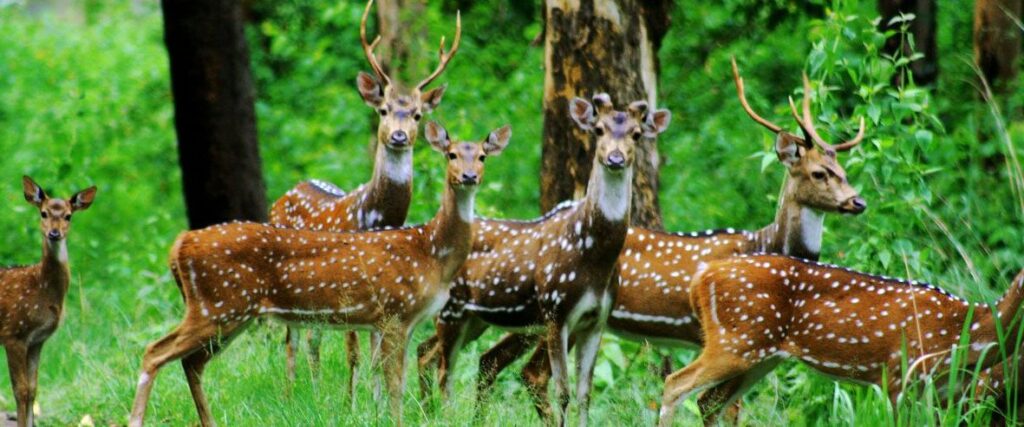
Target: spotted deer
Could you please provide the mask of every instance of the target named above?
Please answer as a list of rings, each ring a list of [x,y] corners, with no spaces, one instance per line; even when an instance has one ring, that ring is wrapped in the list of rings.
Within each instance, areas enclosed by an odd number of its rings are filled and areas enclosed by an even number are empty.
[[[461,19],[458,13],[456,19],[456,34],[450,50],[446,51],[443,36],[439,53],[439,64],[433,73],[410,89],[392,80],[381,66],[374,53],[380,35],[371,43],[367,41],[366,30],[367,19],[374,0],[367,2],[360,24],[360,36],[365,56],[376,77],[360,71],[357,80],[357,87],[365,103],[378,112],[379,120],[374,169],[371,180],[347,194],[335,185],[319,180],[309,180],[298,184],[273,204],[270,217],[271,223],[296,228],[333,231],[349,231],[402,226],[405,222],[412,194],[413,147],[418,134],[418,125],[423,116],[438,107],[447,86],[443,86],[427,91],[423,90],[442,73],[457,51],[461,37]],[[347,338],[350,373],[349,394],[353,393],[356,383],[355,369],[358,364],[358,335],[352,330]],[[295,380],[295,343],[297,335],[290,326],[286,332],[286,367],[289,380]],[[320,330],[314,329],[308,337],[311,368],[316,378],[319,369]]]
[[[38,209],[43,240],[42,258],[40,262],[31,266],[0,268],[0,341],[4,347],[17,407],[17,425],[21,427],[34,425],[33,405],[37,389],[39,360],[43,345],[57,329],[63,314],[64,300],[68,290],[70,278],[66,240],[73,214],[89,208],[93,202],[96,192],[95,186],[82,190],[68,199],[52,198],[28,176],[23,176],[24,198]]]
[[[861,142],[864,135],[863,120],[854,139],[832,146],[819,138],[804,138],[791,134],[755,113],[746,101],[743,81],[733,60],[733,75],[741,105],[751,118],[777,135],[775,149],[778,159],[788,169],[774,223],[752,232],[730,229],[685,233],[670,233],[630,227],[618,264],[619,284],[607,327],[617,335],[671,345],[699,346],[701,342],[700,328],[691,310],[687,288],[699,263],[744,253],[765,252],[786,254],[817,260],[820,253],[824,213],[833,212],[856,215],[866,210],[866,203],[848,181],[844,170],[836,158],[836,152],[849,150]],[[478,381],[480,395],[490,388],[499,372],[527,351],[536,342],[526,334],[511,334],[481,357]],[[541,343],[524,369],[522,377],[535,401],[538,413],[543,419],[551,416],[546,397],[550,372],[545,345]],[[795,117],[801,127],[814,128],[809,115],[805,118]],[[489,287],[500,293],[503,284],[496,283]],[[424,347],[423,355],[434,355]],[[421,365],[427,365],[430,360],[421,360]],[[805,87],[805,99],[811,92]]]
[[[474,196],[483,177],[485,157],[499,154],[507,146],[511,132],[508,125],[492,132],[480,143],[454,142],[442,127],[430,121],[424,134],[433,147],[448,158],[445,188],[440,209],[432,220],[420,226],[386,230],[339,233],[293,229],[254,223],[232,223],[184,233],[177,238],[170,252],[170,267],[185,301],[185,316],[179,327],[146,348],[130,422],[131,426],[141,426],[157,370],[169,362],[180,358],[203,426],[214,424],[200,383],[205,365],[255,318],[271,316],[293,324],[328,324],[335,327],[372,329],[383,335],[381,368],[386,379],[393,421],[401,425],[406,350],[411,332],[418,323],[435,315],[447,301],[452,279],[471,250]]]
[[[910,366],[916,366],[933,357],[932,367],[946,367],[950,361],[950,351],[959,347],[962,331],[968,321],[965,353],[967,365],[984,369],[996,363],[997,327],[1014,331],[1016,316],[1024,299],[1024,270],[1017,276],[1005,294],[995,306],[972,304],[932,285],[871,275],[844,268],[786,256],[757,254],[714,261],[699,268],[691,286],[691,303],[699,318],[704,339],[704,348],[696,361],[666,378],[660,420],[662,426],[671,425],[675,406],[690,394],[734,378],[743,384],[731,394],[715,396],[720,401],[709,407],[718,408],[741,395],[780,362],[787,359],[798,360],[832,377],[885,387],[894,406],[907,381],[901,368],[904,357]]]
[[[438,376],[442,390],[449,394],[451,368],[463,343],[476,338],[490,325],[513,329],[543,330],[558,351],[551,353],[550,362],[555,368],[560,419],[564,420],[568,402],[567,355],[570,336],[585,344],[577,354],[577,395],[580,424],[586,425],[591,376],[600,336],[615,287],[612,273],[626,233],[631,193],[633,160],[636,143],[644,136],[653,137],[667,127],[671,116],[667,110],[649,111],[646,101],[632,102],[626,111],[615,111],[608,94],[598,94],[589,102],[578,97],[570,103],[570,114],[577,125],[596,137],[596,150],[586,196],[580,201],[564,204],[537,220],[525,222],[488,220],[478,222],[473,251],[455,282],[451,300],[438,318],[436,339],[422,347],[421,362],[427,362],[436,355],[439,360]]]

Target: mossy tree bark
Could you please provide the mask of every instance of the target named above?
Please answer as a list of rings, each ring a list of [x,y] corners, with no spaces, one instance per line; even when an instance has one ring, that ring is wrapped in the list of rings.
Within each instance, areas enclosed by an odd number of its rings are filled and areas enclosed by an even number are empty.
[[[165,40],[169,58],[178,148],[189,226],[194,229],[234,220],[266,221],[267,217],[267,201],[257,138],[253,87],[248,49],[243,31],[242,3],[229,0],[185,1],[163,0]]]
[[[1014,21],[1021,18],[1022,0],[976,0],[973,31],[974,57],[976,64],[997,93],[1009,93],[1018,71],[1018,60],[1021,47],[1021,30]]]
[[[589,99],[596,93],[607,92],[618,109],[635,100],[647,100],[653,110],[657,104],[658,49],[669,24],[671,0],[545,0],[545,68],[543,141],[541,175],[541,209],[546,212],[561,201],[581,197],[585,192],[595,148],[588,136],[574,125],[568,113],[570,100],[577,96]],[[662,227],[658,195],[658,177],[659,157],[655,140],[641,140],[636,152],[635,175],[631,220],[634,225],[658,229]]]

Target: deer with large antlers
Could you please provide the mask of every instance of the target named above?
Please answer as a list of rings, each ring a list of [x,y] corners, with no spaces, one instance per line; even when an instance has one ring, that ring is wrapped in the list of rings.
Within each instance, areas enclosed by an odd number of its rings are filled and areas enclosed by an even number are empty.
[[[849,150],[863,140],[864,124],[853,139],[834,146],[818,138],[796,136],[756,114],[746,101],[743,82],[733,60],[733,73],[741,105],[751,118],[777,135],[775,148],[778,158],[789,171],[782,190],[775,222],[753,232],[730,229],[688,233],[667,233],[639,228],[630,228],[618,263],[620,283],[608,322],[608,328],[620,336],[676,345],[697,346],[701,343],[700,329],[689,303],[688,285],[699,263],[745,253],[766,252],[787,254],[817,260],[820,253],[824,212],[860,214],[867,205],[846,179],[846,173],[836,159],[836,151]],[[528,350],[535,341],[526,334],[512,334],[481,356],[478,383],[479,395],[483,396],[493,383],[498,373]],[[550,373],[545,344],[541,343],[523,370],[522,376],[533,396],[539,415],[543,418],[550,416],[546,395]],[[428,346],[421,349],[421,366],[429,365],[433,354]],[[814,127],[808,119],[796,116],[801,127]],[[487,285],[500,293],[502,282]],[[439,340],[431,340],[424,345],[444,346]],[[805,87],[805,98],[811,93]],[[485,238],[482,232],[476,239]]]
[[[485,157],[500,154],[511,137],[508,125],[491,133],[482,143],[454,142],[443,128],[433,122],[426,124],[426,139],[448,158],[445,188],[440,211],[425,225],[398,229],[344,233],[289,229],[265,224],[235,223],[182,233],[171,248],[170,267],[185,301],[186,312],[183,321],[174,331],[147,347],[129,424],[140,427],[157,371],[167,363],[180,358],[203,426],[214,424],[200,383],[205,365],[256,317],[272,316],[290,323],[326,324],[347,328],[366,328],[382,333],[382,368],[386,377],[392,415],[396,423],[401,424],[406,351],[412,330],[418,323],[435,315],[447,300],[451,281],[471,250],[474,196],[483,176]]]
[[[50,198],[43,189],[26,175],[23,179],[24,198],[38,209],[43,240],[42,260],[31,266],[6,268],[0,269],[0,342],[4,346],[17,408],[17,426],[22,427],[34,425],[32,408],[37,389],[39,361],[43,345],[58,328],[63,312],[64,299],[67,294],[70,278],[66,240],[73,213],[89,208],[95,198],[96,188],[92,187],[77,193],[68,199]]]
[[[596,151],[586,195],[581,201],[563,205],[537,220],[527,222],[487,220],[479,222],[473,251],[455,282],[450,303],[443,309],[437,323],[437,338],[421,348],[421,363],[436,355],[440,362],[438,373],[442,389],[449,393],[449,374],[462,344],[479,336],[488,325],[514,329],[523,328],[543,329],[556,351],[549,354],[558,390],[559,416],[564,421],[568,402],[567,353],[570,338],[584,343],[577,354],[577,395],[580,425],[586,425],[593,364],[602,330],[616,286],[612,274],[626,234],[632,182],[631,177],[635,144],[643,137],[654,137],[668,126],[670,115],[667,110],[649,111],[646,101],[631,102],[627,111],[615,111],[608,94],[599,94],[590,102],[576,97],[570,104],[570,114],[578,126],[596,136]]]
[[[995,306],[971,304],[932,285],[871,275],[844,268],[778,255],[753,255],[715,261],[703,266],[695,276],[690,290],[691,304],[699,317],[704,340],[703,350],[695,361],[666,379],[660,419],[661,426],[671,425],[675,406],[690,394],[730,380],[743,384],[731,394],[714,396],[719,401],[709,407],[713,410],[736,398],[784,359],[799,360],[830,376],[885,387],[894,406],[907,381],[902,371],[902,360],[915,367],[936,355],[947,355],[930,364],[934,367],[948,366],[950,352],[958,349],[965,352],[966,365],[984,369],[997,363],[997,328],[1015,331],[1015,318],[1024,299],[1024,270],[1016,277],[1004,296]],[[966,347],[960,348],[962,330],[967,330]]]
[[[371,44],[367,39],[366,30],[367,19],[374,0],[367,2],[360,24],[360,36],[364,53],[376,77],[360,71],[357,80],[357,87],[365,103],[377,111],[379,118],[374,171],[371,180],[347,194],[335,185],[319,180],[311,180],[300,183],[275,202],[270,215],[271,223],[296,228],[332,231],[350,231],[402,226],[405,222],[412,194],[412,152],[422,117],[438,107],[447,86],[443,86],[427,91],[423,90],[442,73],[457,51],[461,37],[461,16],[457,13],[455,38],[450,50],[445,51],[445,42],[442,36],[438,65],[433,73],[410,89],[393,81],[381,66],[373,51],[381,39],[379,35]],[[350,373],[349,394],[354,392],[356,381],[355,369],[358,364],[358,335],[352,330],[347,337]],[[296,332],[289,326],[286,333],[287,374],[290,380],[294,380]],[[309,336],[310,365],[316,378],[319,369],[320,329],[313,329]]]

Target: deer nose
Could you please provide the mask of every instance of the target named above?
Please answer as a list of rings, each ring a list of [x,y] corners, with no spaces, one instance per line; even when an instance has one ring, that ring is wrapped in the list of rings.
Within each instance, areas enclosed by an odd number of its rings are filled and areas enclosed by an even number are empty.
[[[625,158],[623,153],[619,150],[613,150],[607,157],[607,166],[613,169],[621,169],[625,167]]]
[[[463,184],[477,184],[478,175],[476,172],[463,172],[461,176]]]
[[[390,141],[392,145],[400,146],[404,146],[408,141],[408,135],[405,131],[399,130],[394,132],[390,136]]]
[[[865,211],[867,207],[867,203],[863,198],[858,196],[850,199],[845,203],[844,210],[850,213],[857,214],[861,213]]]
[[[57,230],[51,230],[47,233],[47,237],[52,240],[57,240],[61,238],[61,233]]]

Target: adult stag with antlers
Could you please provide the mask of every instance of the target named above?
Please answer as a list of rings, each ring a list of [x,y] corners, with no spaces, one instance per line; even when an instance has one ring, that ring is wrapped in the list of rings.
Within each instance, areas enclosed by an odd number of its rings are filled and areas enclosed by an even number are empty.
[[[37,389],[39,361],[43,345],[57,329],[63,314],[64,300],[68,290],[70,275],[66,240],[73,214],[91,207],[97,188],[91,187],[77,193],[69,199],[51,198],[30,177],[24,176],[23,181],[24,198],[38,209],[43,240],[41,261],[34,265],[22,267],[0,268],[0,342],[4,347],[17,407],[17,425],[21,427],[34,426],[33,404]]]
[[[830,376],[879,386],[888,391],[894,407],[907,382],[902,369],[904,359],[914,368],[929,358],[934,358],[933,369],[948,368],[952,351],[964,351],[966,365],[984,369],[998,362],[997,328],[1015,331],[1017,315],[1024,297],[1024,270],[1017,276],[1004,296],[995,306],[971,304],[932,285],[865,274],[840,267],[778,255],[753,255],[715,261],[703,266],[695,276],[691,289],[691,303],[699,317],[705,343],[700,356],[688,366],[666,378],[660,421],[661,426],[671,426],[675,406],[690,394],[727,381],[739,382],[742,386],[725,395],[714,395],[718,401],[708,407],[714,410],[735,399],[784,359],[799,360]],[[961,330],[970,335],[962,341]]]
[[[471,250],[474,197],[483,176],[485,157],[499,154],[509,142],[510,129],[506,126],[493,132],[482,143],[454,142],[443,128],[432,122],[426,126],[426,139],[448,159],[445,188],[440,210],[431,221],[423,225],[399,229],[342,233],[291,229],[265,224],[235,223],[182,233],[171,248],[170,267],[185,301],[185,317],[176,329],[146,348],[130,422],[131,426],[141,426],[157,370],[169,362],[180,358],[203,426],[214,424],[200,383],[205,365],[256,317],[272,316],[290,323],[326,324],[347,328],[367,328],[383,334],[381,367],[386,376],[393,420],[401,425],[406,351],[412,329],[420,322],[435,315],[447,301],[452,279]]]
[[[440,104],[446,85],[423,92],[446,68],[458,49],[461,37],[461,17],[457,12],[455,37],[450,50],[445,50],[445,38],[441,38],[438,67],[428,76],[410,89],[393,81],[380,65],[374,51],[381,38],[377,36],[372,43],[368,42],[366,32],[367,18],[374,3],[370,0],[365,7],[360,24],[360,36],[364,53],[376,77],[360,71],[356,84],[365,103],[377,111],[379,118],[374,171],[371,180],[347,194],[335,185],[319,180],[311,180],[300,183],[275,202],[271,212],[271,223],[302,229],[337,231],[350,231],[402,226],[406,219],[412,194],[413,147],[417,138],[419,121]],[[358,335],[352,330],[347,338],[350,373],[349,394],[354,393],[359,352]],[[294,380],[296,332],[289,326],[286,333],[287,372],[289,380]],[[319,369],[319,353],[321,330],[313,329],[308,338],[311,368],[316,378]],[[375,336],[374,347],[379,346],[379,336]]]

